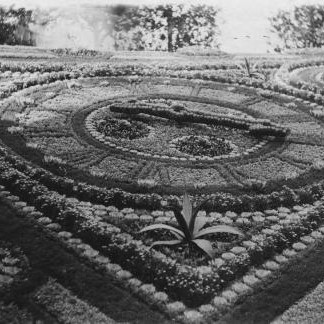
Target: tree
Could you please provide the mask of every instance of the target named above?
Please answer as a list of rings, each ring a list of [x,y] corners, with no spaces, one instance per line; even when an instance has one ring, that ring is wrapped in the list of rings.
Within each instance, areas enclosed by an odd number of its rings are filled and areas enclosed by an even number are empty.
[[[33,45],[33,37],[29,25],[32,21],[32,11],[24,8],[15,9],[11,8],[7,9],[3,8],[0,8],[0,44],[4,44],[4,43],[12,45],[20,44],[23,45]]]
[[[277,15],[269,19],[272,27],[272,32],[277,34],[282,43],[282,46],[277,45],[277,49],[281,47],[285,49],[295,48],[322,47],[324,44],[324,5],[304,5],[299,7],[295,7],[293,11],[279,11]]]
[[[0,44],[4,44],[8,42],[12,36],[13,35],[14,27],[8,20],[8,12],[4,8],[0,8]]]
[[[152,50],[166,50],[171,52],[186,46],[196,45],[206,47],[217,46],[216,41],[216,37],[219,33],[216,20],[219,10],[211,6],[202,5],[192,6],[188,6],[181,4],[176,5],[167,5],[136,7],[119,6],[111,8],[113,20],[113,33],[115,41],[115,47],[118,49],[134,49],[141,50],[145,49]]]
[[[143,39],[144,35],[147,30],[145,26],[147,19],[147,13],[142,8],[133,6],[117,5],[119,6],[109,7],[108,9],[113,26],[112,31],[112,36],[114,40],[114,46],[116,50],[141,50],[145,49],[145,40]]]
[[[9,16],[12,20],[14,23],[14,33],[15,43],[22,45],[34,45],[33,34],[31,30],[30,29],[30,25],[32,22],[32,10],[27,10],[24,8],[20,8],[16,10],[11,8],[9,11]]]
[[[177,49],[185,46],[198,45],[205,47],[210,47],[212,44],[217,33],[216,17],[218,13],[218,10],[212,6],[200,5],[189,7],[181,4],[179,5],[170,5],[160,6],[152,9],[156,16],[163,18],[158,27],[162,29],[162,37],[167,40],[167,48],[169,52],[175,51]]]

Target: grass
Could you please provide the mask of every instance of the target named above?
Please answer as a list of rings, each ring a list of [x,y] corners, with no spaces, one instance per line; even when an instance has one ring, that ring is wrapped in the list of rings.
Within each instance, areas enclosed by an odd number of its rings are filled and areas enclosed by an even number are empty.
[[[108,324],[115,324],[116,322],[100,312],[95,308],[74,296],[71,292],[52,279],[48,279],[50,280],[35,293],[34,298],[35,302],[45,309],[51,314],[57,318],[60,323],[71,324],[87,323]]]
[[[323,297],[324,293],[324,281],[311,292],[304,298],[295,304],[290,308],[281,316],[272,324],[299,323],[322,323],[324,316],[324,301]]]
[[[267,287],[263,288],[258,292],[247,298],[243,303],[238,305],[229,313],[222,318],[216,323],[220,324],[231,323],[231,324],[256,323],[260,324],[265,323],[269,323],[275,319],[293,304],[305,295],[305,293],[311,290],[324,280],[324,261],[323,257],[324,251],[324,241],[309,252],[305,252],[285,268],[274,282]]]
[[[62,285],[71,290],[72,293],[98,309],[112,319],[132,323],[150,324],[151,323],[162,324],[171,322],[164,318],[161,314],[150,309],[147,305],[136,299],[128,293],[117,287],[111,278],[96,272],[90,267],[85,265],[75,256],[65,251],[59,243],[41,231],[33,227],[28,221],[18,218],[12,210],[0,204],[0,240],[8,241],[20,246],[25,254],[29,259],[32,270],[28,281],[23,285],[12,290],[10,295],[6,296],[6,302],[14,301],[20,304],[28,304],[28,295],[34,290],[46,281],[48,277],[53,277]]]
[[[20,324],[33,323],[38,322],[36,323],[41,324],[46,323],[40,319],[36,317],[36,319],[29,311],[24,308],[19,308],[18,306],[14,304],[10,304],[6,305],[0,302],[0,324]],[[49,321],[47,321],[47,323],[52,323]]]
[[[43,232],[35,228],[27,221],[19,218],[7,207],[0,205],[0,240],[8,241],[20,246],[28,258],[32,269],[27,282],[13,289],[10,294],[0,297],[7,303],[14,302],[22,308],[28,307],[28,311],[44,319],[44,313],[30,302],[29,296],[39,287],[46,282],[48,277],[53,277],[61,284],[81,299],[96,307],[103,313],[115,320],[126,321],[133,323],[171,323],[167,319],[136,299],[126,292],[115,286],[114,282],[107,276],[97,273],[91,268],[81,263],[77,257],[64,250],[61,245]],[[268,323],[275,319],[293,304],[324,280],[324,241],[311,251],[302,255],[283,270],[277,280],[268,286],[262,287],[254,294],[250,296],[242,303],[238,305],[229,313],[219,320],[217,324],[234,323]],[[56,323],[47,318],[45,323]]]

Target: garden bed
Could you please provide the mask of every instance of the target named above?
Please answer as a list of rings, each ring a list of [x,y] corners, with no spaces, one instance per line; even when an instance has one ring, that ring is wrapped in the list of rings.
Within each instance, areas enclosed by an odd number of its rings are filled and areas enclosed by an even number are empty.
[[[270,278],[281,272],[285,264],[299,252],[323,237],[324,166],[322,157],[323,123],[301,98],[319,102],[323,99],[313,93],[248,77],[229,66],[218,66],[217,72],[198,65],[184,71],[181,66],[165,65],[146,70],[139,64],[53,64],[49,66],[32,63],[25,65],[9,63],[1,67],[2,75],[10,81],[0,89],[1,117],[0,181],[2,198],[46,231],[53,231],[63,245],[91,264],[115,277],[118,283],[172,318],[190,323],[208,322],[218,319],[236,303],[242,302],[246,295],[255,292]],[[150,248],[155,241],[166,241],[174,239],[166,230],[179,225],[178,211],[180,205],[179,199],[186,190],[195,204],[205,198],[210,198],[198,214],[198,221],[214,252],[213,257],[187,245]],[[232,228],[240,230],[241,236],[225,233],[211,234],[209,227]],[[106,309],[91,292],[88,299],[106,315]],[[164,230],[146,233],[146,226],[159,227],[163,223]],[[29,247],[29,257],[38,260],[25,239],[22,244]],[[68,277],[51,269],[62,282]],[[80,295],[80,286],[73,280],[74,292]],[[54,283],[47,289],[61,290]]]

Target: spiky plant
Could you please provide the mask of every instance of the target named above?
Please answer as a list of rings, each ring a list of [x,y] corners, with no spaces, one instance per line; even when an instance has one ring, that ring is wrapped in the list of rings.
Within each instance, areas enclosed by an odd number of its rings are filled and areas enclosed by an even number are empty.
[[[191,202],[187,193],[185,193],[183,199],[182,210],[178,209],[174,209],[175,216],[178,223],[178,227],[171,226],[166,224],[154,224],[146,227],[141,230],[140,233],[156,230],[168,230],[175,238],[174,240],[164,241],[157,241],[152,244],[151,247],[161,245],[165,245],[172,246],[180,244],[188,244],[190,248],[193,247],[197,247],[213,259],[215,252],[210,241],[206,239],[203,239],[204,236],[217,233],[227,233],[241,236],[245,235],[241,231],[234,227],[226,225],[220,225],[204,228],[207,222],[207,219],[202,217],[197,217],[198,212],[208,200],[208,199],[204,201],[194,208],[193,207]]]
[[[262,73],[258,72],[257,67],[257,62],[253,65],[251,65],[251,63],[245,56],[244,60],[244,64],[239,64],[238,66],[249,78],[253,78],[253,77],[257,78],[261,78],[264,79],[264,75]]]

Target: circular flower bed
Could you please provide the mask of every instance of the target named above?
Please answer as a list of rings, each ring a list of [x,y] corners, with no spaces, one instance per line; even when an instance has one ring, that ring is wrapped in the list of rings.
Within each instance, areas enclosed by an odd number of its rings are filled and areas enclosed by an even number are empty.
[[[181,152],[195,156],[207,156],[212,157],[225,155],[233,151],[233,146],[227,141],[223,138],[219,138],[212,136],[199,136],[191,135],[193,136],[188,136],[177,139],[174,143],[175,147]]]
[[[106,136],[110,137],[121,138],[132,140],[133,139],[145,137],[149,133],[150,129],[148,127],[145,123],[135,120],[131,119],[126,119],[120,118],[122,119],[113,118],[108,116],[103,119],[97,121],[96,125],[96,129],[101,133],[102,133]]]
[[[129,152],[142,158],[147,157],[171,161],[175,160],[184,162],[207,161],[234,158],[246,153],[256,151],[260,148],[258,139],[250,135],[248,130],[218,125],[216,120],[208,122],[208,115],[198,114],[194,120],[195,113],[189,110],[185,112],[193,115],[190,120],[180,114],[174,115],[173,111],[161,105],[150,107],[145,107],[145,100],[141,102],[133,107],[126,104],[120,107],[116,104],[105,105],[101,107],[95,106],[92,112],[87,114],[85,121],[85,126],[90,135],[106,145],[122,152]],[[207,120],[200,120],[203,116]],[[230,137],[231,141],[225,140]]]
[[[147,183],[157,191],[178,194],[185,189],[196,191],[197,186],[205,192],[230,188],[239,191],[245,185],[251,185],[248,178],[240,168],[243,160],[247,167],[259,157],[265,154],[264,163],[273,165],[270,179],[281,180],[276,169],[280,155],[284,149],[284,136],[280,136],[288,125],[300,119],[304,121],[305,115],[293,111],[289,113],[291,108],[278,104],[274,107],[273,103],[260,97],[261,102],[257,105],[249,90],[238,89],[239,99],[236,95],[236,88],[229,89],[225,86],[208,85],[194,96],[188,96],[193,88],[198,90],[195,83],[189,82],[185,84],[180,80],[166,88],[163,80],[146,79],[148,93],[136,98],[124,87],[125,79],[100,79],[91,78],[79,80],[82,89],[67,91],[64,83],[58,83],[33,92],[32,98],[37,108],[27,106],[18,117],[12,116],[9,107],[5,118],[18,118],[17,125],[9,123],[10,146],[19,135],[23,135],[28,149],[40,151],[45,156],[37,158],[37,162],[49,169],[64,175],[72,174],[73,179],[106,186],[120,187],[125,190],[146,190]],[[292,167],[297,177],[308,171],[306,164],[292,161]],[[270,181],[262,169],[261,175],[254,178],[262,181]],[[276,109],[276,118],[262,112]],[[289,166],[291,158],[285,156],[282,164]],[[275,123],[280,119],[284,121],[283,126]],[[248,102],[243,105],[239,104],[242,100]],[[269,154],[277,159],[268,159]]]

